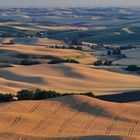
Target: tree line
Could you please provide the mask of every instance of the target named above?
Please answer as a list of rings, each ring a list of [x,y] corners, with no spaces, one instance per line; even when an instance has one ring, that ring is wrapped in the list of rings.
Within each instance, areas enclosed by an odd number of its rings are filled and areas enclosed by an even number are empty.
[[[4,102],[18,101],[23,100],[41,100],[45,99],[54,98],[66,96],[73,95],[83,95],[92,97],[96,97],[95,96],[92,92],[80,93],[62,93],[64,94],[55,91],[49,90],[48,91],[39,89],[34,89],[36,90],[23,90],[19,91],[15,94],[0,94],[0,101],[1,103]]]

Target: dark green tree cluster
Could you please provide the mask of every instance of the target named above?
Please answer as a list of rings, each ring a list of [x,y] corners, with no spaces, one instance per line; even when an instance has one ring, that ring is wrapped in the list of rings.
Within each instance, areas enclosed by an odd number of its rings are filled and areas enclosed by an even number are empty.
[[[74,63],[79,64],[79,62],[77,60],[73,59],[65,59],[57,58],[59,59],[54,59],[47,63],[49,64],[53,64],[66,63]]]
[[[45,99],[54,98],[66,96],[75,95],[83,95],[91,97],[95,97],[95,96],[92,92],[82,93],[64,93],[62,94],[58,92],[50,90],[48,91],[37,89],[35,90],[24,90],[18,91],[16,95],[10,94],[0,94],[0,102],[8,102],[18,100],[41,100]]]
[[[125,69],[128,71],[135,72],[140,71],[140,67],[139,67],[135,65],[130,65]]]
[[[31,65],[35,65],[40,64],[42,63],[38,61],[28,60],[22,60],[20,63],[20,65],[28,65],[26,66]]]
[[[16,97],[17,95],[18,100],[32,100],[34,93],[34,91],[32,90],[20,90],[22,91],[18,91]]]
[[[98,60],[93,63],[95,66],[112,66],[112,63],[114,63],[110,60],[100,61],[102,60]]]
[[[0,94],[0,102],[8,102],[13,101],[13,97],[15,97],[11,94]]]
[[[34,90],[22,90],[17,93],[17,96],[18,100],[39,100],[43,99],[52,98],[60,97],[61,94],[54,91],[49,90],[49,91],[42,90],[38,89]]]

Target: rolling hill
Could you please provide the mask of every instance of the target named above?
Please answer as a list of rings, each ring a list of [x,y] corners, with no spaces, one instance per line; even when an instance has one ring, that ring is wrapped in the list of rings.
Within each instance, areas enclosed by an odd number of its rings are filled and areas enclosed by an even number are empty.
[[[81,64],[58,64],[54,65],[48,64],[40,64],[42,65],[24,66],[17,66],[8,68],[4,68],[0,69],[0,75],[1,91],[6,92],[13,92],[13,90],[17,91],[21,89],[25,89],[29,88],[30,89],[34,88],[49,89],[61,91],[65,92],[82,92],[91,91],[98,94],[104,94],[118,92],[128,91],[133,90],[137,90],[139,89],[140,77],[122,74],[111,72],[108,71],[95,69],[89,66],[88,66]]]
[[[39,101],[20,101],[12,103],[6,103],[0,104],[0,140],[8,140],[6,139],[15,140],[64,140],[68,139],[75,140],[87,140],[91,139],[100,140],[138,140],[140,137],[140,124],[139,126],[140,118],[140,111],[139,113],[140,106],[136,105],[113,103],[103,101],[89,97],[80,95],[78,96],[69,96]]]

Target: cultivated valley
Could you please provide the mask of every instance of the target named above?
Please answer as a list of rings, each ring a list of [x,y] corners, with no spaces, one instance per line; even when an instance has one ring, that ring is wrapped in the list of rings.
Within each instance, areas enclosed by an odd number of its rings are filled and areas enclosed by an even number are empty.
[[[0,140],[91,140],[140,140],[140,36],[140,23],[139,19],[140,13],[140,8],[116,8],[111,8],[0,8]]]

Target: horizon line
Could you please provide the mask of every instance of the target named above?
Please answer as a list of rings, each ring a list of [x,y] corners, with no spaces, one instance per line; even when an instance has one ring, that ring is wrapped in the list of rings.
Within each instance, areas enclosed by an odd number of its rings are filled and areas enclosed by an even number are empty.
[[[24,7],[20,6],[18,7],[14,6],[16,7],[12,6],[11,7],[9,6],[0,6],[0,8],[18,8],[16,9],[20,8],[18,9],[23,8],[140,8],[140,6],[45,6],[47,7],[39,6],[26,6]]]

